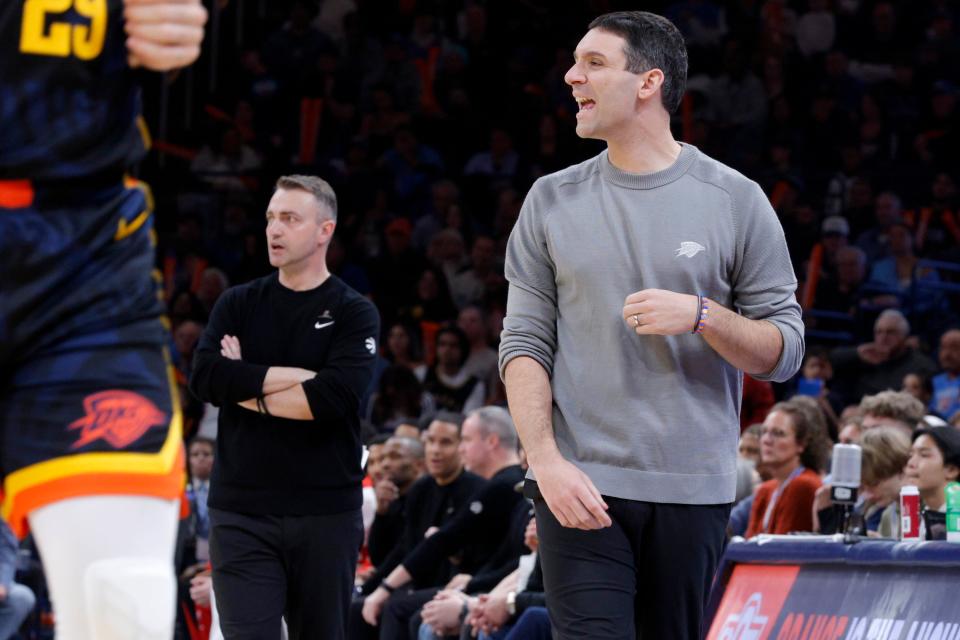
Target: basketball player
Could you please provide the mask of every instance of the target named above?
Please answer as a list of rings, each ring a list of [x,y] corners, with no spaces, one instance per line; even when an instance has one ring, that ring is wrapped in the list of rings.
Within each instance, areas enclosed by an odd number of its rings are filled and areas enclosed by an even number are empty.
[[[32,529],[46,570],[60,640],[169,639],[173,631],[175,587],[172,559],[184,465],[180,415],[172,384],[161,304],[151,272],[154,254],[149,194],[124,172],[142,157],[148,145],[135,69],[164,71],[190,64],[198,57],[207,13],[199,0],[8,0],[0,4],[0,467],[3,475],[3,515],[20,536]]]

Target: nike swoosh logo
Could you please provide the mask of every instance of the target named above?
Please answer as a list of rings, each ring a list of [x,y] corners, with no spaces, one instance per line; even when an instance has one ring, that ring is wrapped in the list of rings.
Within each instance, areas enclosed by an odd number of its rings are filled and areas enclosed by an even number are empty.
[[[334,320],[329,322],[323,323],[317,322],[315,325],[315,329],[321,329],[334,324]]]
[[[114,237],[114,241],[120,241],[136,232],[147,220],[150,214],[149,210],[145,210],[138,215],[138,216],[128,223],[126,219],[120,219],[116,233]]]

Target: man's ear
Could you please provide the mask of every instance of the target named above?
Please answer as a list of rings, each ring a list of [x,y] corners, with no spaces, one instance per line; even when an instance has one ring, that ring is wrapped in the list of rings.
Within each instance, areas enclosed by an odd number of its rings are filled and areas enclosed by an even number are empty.
[[[654,68],[640,74],[640,82],[637,95],[640,100],[647,100],[654,96],[661,88],[665,80],[664,72],[658,68]]]

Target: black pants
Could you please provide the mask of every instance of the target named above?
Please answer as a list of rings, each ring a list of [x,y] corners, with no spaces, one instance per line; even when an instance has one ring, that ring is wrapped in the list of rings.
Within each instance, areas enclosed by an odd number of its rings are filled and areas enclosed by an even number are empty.
[[[282,615],[286,620],[291,640],[343,640],[358,554],[363,534],[362,518],[359,510],[336,514],[308,516],[256,516],[210,509],[211,531],[210,546],[214,588],[222,632],[226,640],[274,640],[280,637]]]
[[[562,527],[541,498],[535,501],[537,525],[547,604],[556,640],[578,639],[659,640],[700,640],[704,607],[723,547],[730,505],[685,505],[649,503],[605,497],[613,525],[604,529],[588,531]]]

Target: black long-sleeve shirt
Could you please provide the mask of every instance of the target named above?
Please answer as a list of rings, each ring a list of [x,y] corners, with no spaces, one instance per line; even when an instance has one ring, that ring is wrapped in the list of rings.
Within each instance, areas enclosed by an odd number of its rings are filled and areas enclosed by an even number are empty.
[[[460,508],[467,503],[488,482],[481,477],[464,470],[456,479],[445,485],[438,485],[433,477],[428,475],[417,480],[407,493],[404,512],[404,530],[399,542],[381,563],[375,563],[376,571],[363,585],[364,594],[370,594],[380,583],[425,537],[426,531],[432,527],[441,527],[455,516]],[[451,578],[453,573],[449,562],[444,556],[437,564],[421,573],[414,582],[417,588],[441,586]]]
[[[372,376],[379,333],[379,318],[373,304],[332,275],[312,291],[295,291],[282,286],[276,273],[226,291],[216,304],[196,350],[190,389],[198,398],[220,406],[217,452],[208,504],[215,509],[265,515],[312,515],[357,510],[362,503],[360,453],[359,401]],[[266,372],[272,366],[300,367],[317,372],[317,376],[301,384],[313,416],[312,421],[292,420],[260,414],[241,407],[236,403],[261,395]],[[220,355],[220,341],[225,334],[239,338],[243,360],[232,360]]]
[[[406,508],[407,494],[397,497],[387,508],[385,512],[376,514],[368,533],[367,544],[370,560],[375,567],[379,567],[393,550],[399,544],[404,532],[404,513]]]
[[[474,544],[486,548],[486,560],[494,555],[509,528],[514,509],[524,498],[515,488],[524,478],[523,471],[519,465],[512,465],[499,470],[482,489],[470,498],[467,504],[461,507],[453,518],[430,537],[420,542],[401,562],[417,583],[446,557],[453,555],[468,545]]]

